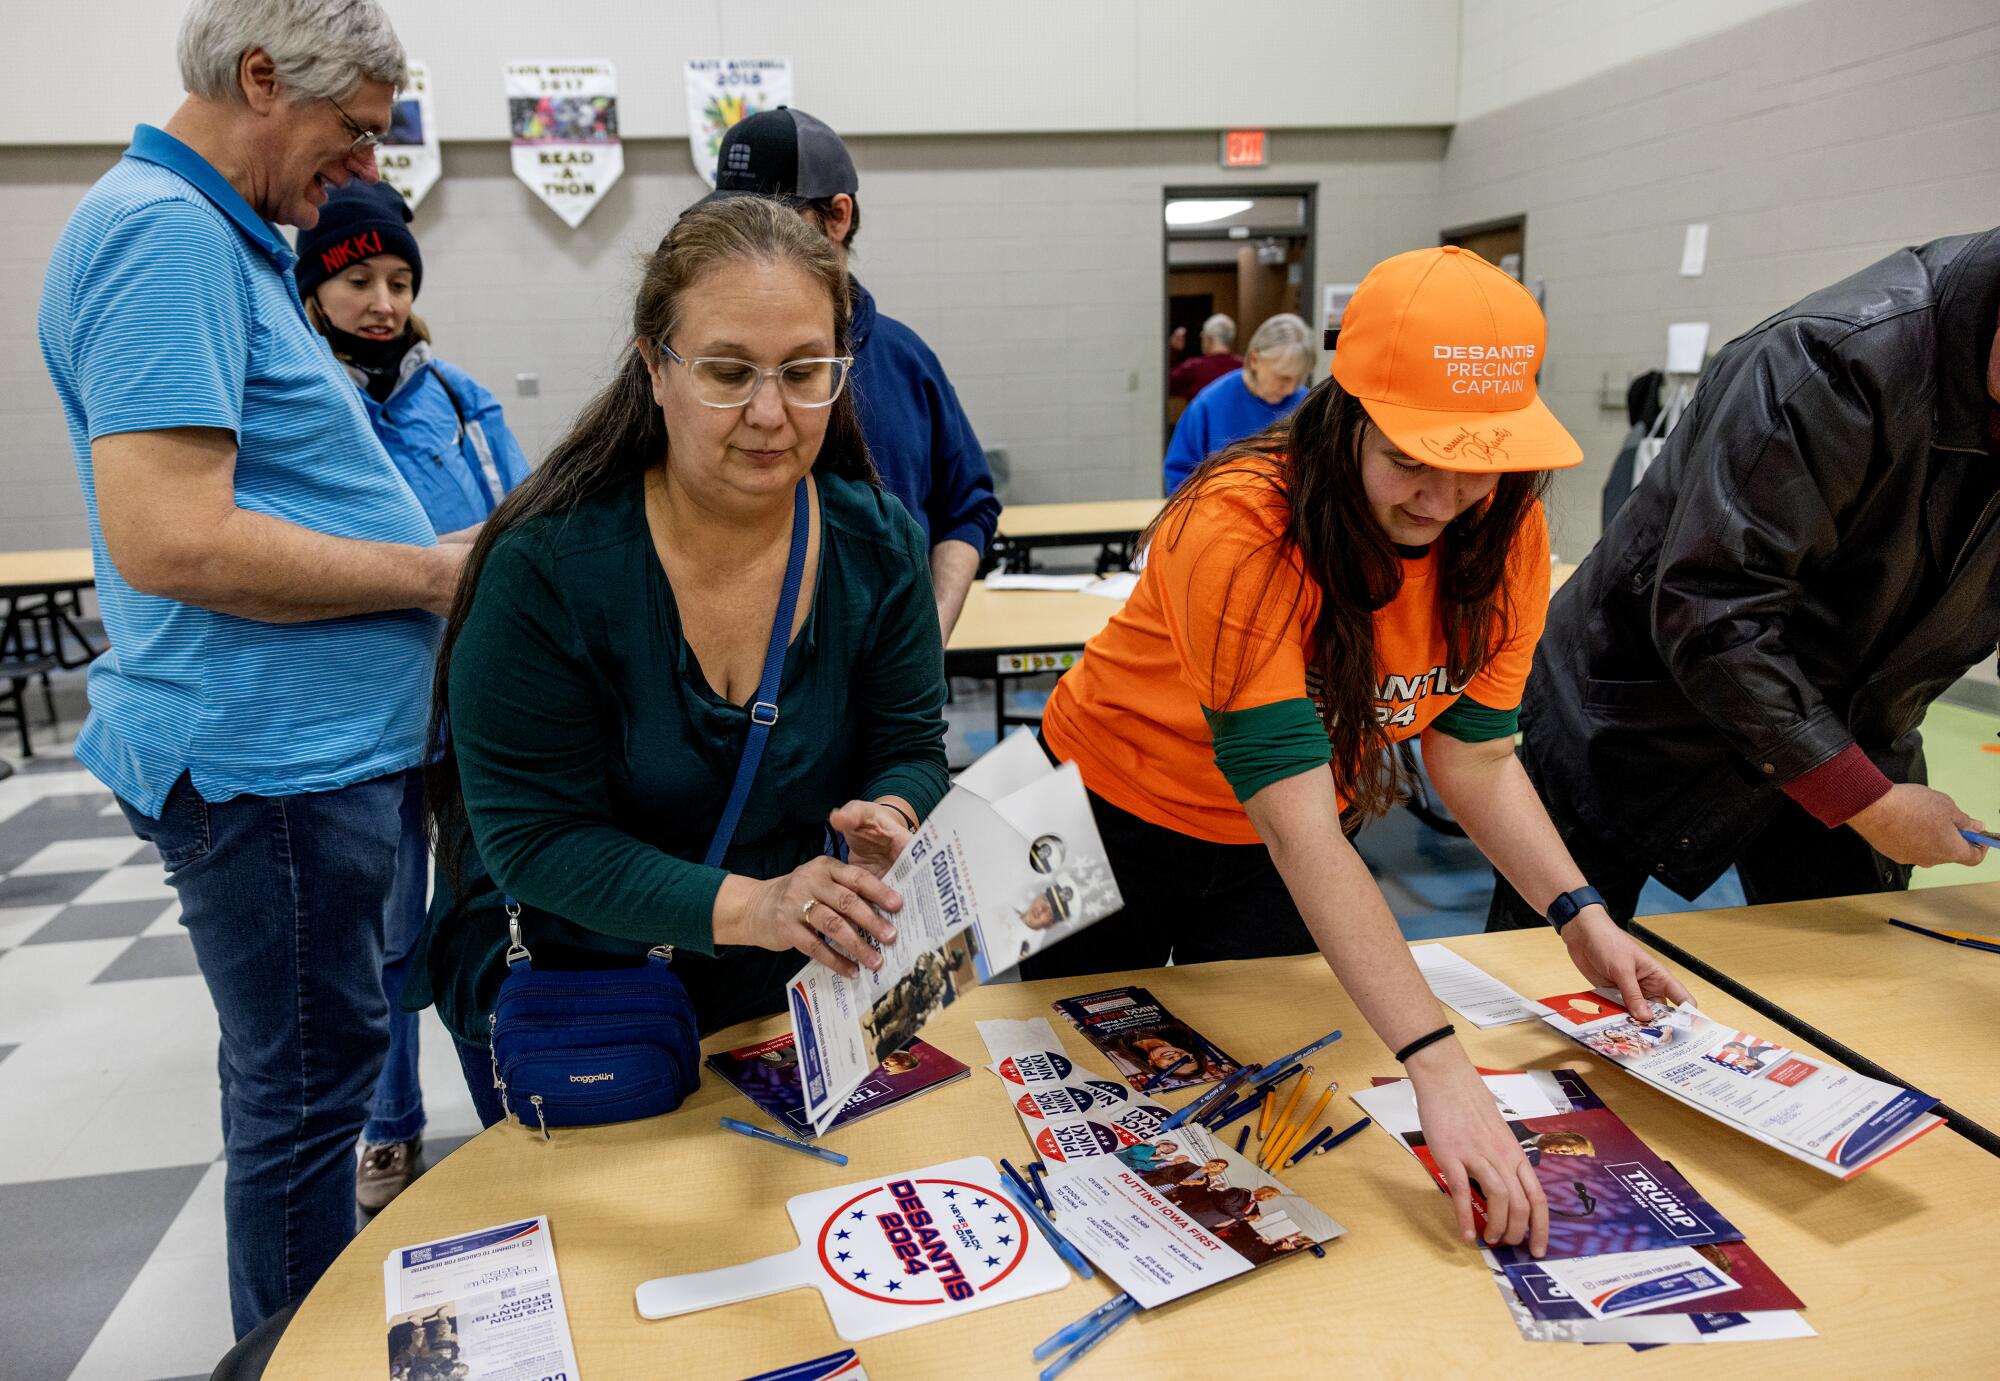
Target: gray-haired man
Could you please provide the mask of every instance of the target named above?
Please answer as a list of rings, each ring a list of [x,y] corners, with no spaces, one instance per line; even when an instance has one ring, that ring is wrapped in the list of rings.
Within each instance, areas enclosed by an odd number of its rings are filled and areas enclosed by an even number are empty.
[[[312,227],[331,187],[375,175],[373,145],[386,129],[405,54],[376,0],[197,0],[183,21],[178,54],[188,97],[163,129],[140,125],[126,154],[79,203],[50,260],[39,323],[43,354],[66,414],[91,527],[97,587],[111,648],[90,670],[91,705],[75,755],[116,793],[137,834],[157,844],[218,1014],[231,1304],[238,1336],[309,1288],[354,1232],[353,1153],[387,1041],[380,950],[407,775],[421,760],[437,618],[450,602],[466,548],[437,546],[427,517],[375,437],[355,389],[306,320],[291,274],[293,256],[272,222]]]

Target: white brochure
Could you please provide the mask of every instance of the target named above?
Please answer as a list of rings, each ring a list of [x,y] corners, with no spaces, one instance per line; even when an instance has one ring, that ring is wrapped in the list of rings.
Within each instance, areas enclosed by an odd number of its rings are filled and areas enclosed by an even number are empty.
[[[1799,1053],[1754,1034],[1711,1020],[1691,1005],[1656,1003],[1652,1021],[1638,1023],[1609,991],[1599,990],[1544,998],[1547,1024],[1670,1096],[1827,1173],[1847,1179],[1936,1127],[1944,1120],[1930,1111],[1935,1098],[1857,1074],[1818,1056]]]
[[[1682,1247],[1538,1262],[1539,1267],[1575,1303],[1597,1320],[1650,1311],[1664,1305],[1724,1294],[1741,1288],[1736,1282],[1713,1266],[1694,1249]]]
[[[845,978],[818,963],[808,964],[789,984],[789,1001],[808,1117],[822,1134],[868,1074],[962,992],[1016,966],[1022,959],[1119,909],[1123,904],[1075,764],[1051,767],[1032,734],[1015,734],[974,765],[925,821],[884,880],[903,897],[896,942],[880,949],[882,967]]]
[[[544,1381],[553,1376],[579,1376],[547,1217],[543,1216],[392,1251],[384,1263],[389,1373],[393,1377],[437,1375],[471,1381]]]
[[[1481,1029],[1535,1019],[1547,1015],[1546,1007],[1522,996],[1442,944],[1422,944],[1411,947],[1411,953],[1434,996]]]

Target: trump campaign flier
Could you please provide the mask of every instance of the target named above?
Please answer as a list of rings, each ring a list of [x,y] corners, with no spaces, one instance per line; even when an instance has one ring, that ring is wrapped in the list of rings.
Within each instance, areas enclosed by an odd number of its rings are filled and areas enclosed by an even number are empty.
[[[817,963],[807,965],[789,984],[789,1003],[808,1120],[816,1132],[825,1132],[865,1078],[962,992],[1014,967],[1021,959],[1117,910],[1122,904],[1076,767],[1051,768],[1031,734],[1013,736],[967,772],[922,825],[884,880],[903,897],[896,943],[880,948],[881,967],[846,978]]]
[[[1637,1022],[1615,996],[1600,990],[1545,998],[1547,1024],[1663,1092],[1756,1139],[1829,1174],[1848,1179],[1941,1124],[1932,1097],[1857,1074],[1819,1056],[1805,1054],[1710,1019],[1691,1005],[1656,1003],[1652,1021]]]

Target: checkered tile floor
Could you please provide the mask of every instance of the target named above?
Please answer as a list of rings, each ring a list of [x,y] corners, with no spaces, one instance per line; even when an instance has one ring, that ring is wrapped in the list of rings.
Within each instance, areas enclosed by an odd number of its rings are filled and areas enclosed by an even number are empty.
[[[134,837],[111,796],[37,725],[37,755],[0,784],[0,1341],[0,1375],[12,1381],[145,1381],[207,1374],[232,1343],[226,1289],[214,1014],[154,850]],[[478,1128],[446,1035],[426,1013],[422,1061],[429,1120],[426,1155],[433,1163]]]

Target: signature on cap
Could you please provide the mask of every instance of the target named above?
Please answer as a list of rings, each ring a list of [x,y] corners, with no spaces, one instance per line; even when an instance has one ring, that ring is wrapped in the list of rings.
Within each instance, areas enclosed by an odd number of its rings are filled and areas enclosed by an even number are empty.
[[[1442,441],[1429,437],[1422,438],[1423,446],[1440,460],[1451,461],[1469,458],[1494,466],[1509,463],[1510,458],[1503,444],[1512,434],[1503,428],[1493,428],[1490,439],[1462,426],[1456,434]]]

